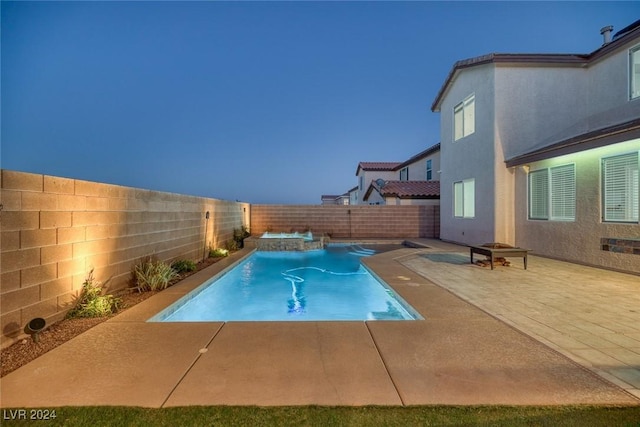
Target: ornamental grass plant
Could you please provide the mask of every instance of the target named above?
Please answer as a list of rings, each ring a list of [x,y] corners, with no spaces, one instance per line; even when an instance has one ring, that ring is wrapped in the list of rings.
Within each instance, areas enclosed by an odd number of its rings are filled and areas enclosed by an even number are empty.
[[[67,318],[94,317],[101,317],[109,315],[118,311],[121,303],[121,299],[110,295],[103,295],[104,291],[104,286],[101,282],[95,281],[92,269],[83,283],[81,292],[76,304],[67,314]]]
[[[174,268],[170,265],[160,260],[153,257],[149,257],[134,265],[134,272],[136,288],[139,292],[150,291],[159,291],[167,288],[171,280],[175,279],[179,275]]]

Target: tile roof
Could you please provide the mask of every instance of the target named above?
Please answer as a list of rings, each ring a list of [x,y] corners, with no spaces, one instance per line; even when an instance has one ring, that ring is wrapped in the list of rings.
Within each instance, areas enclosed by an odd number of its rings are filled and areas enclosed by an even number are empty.
[[[395,169],[401,162],[360,162],[358,166],[365,170],[385,171],[387,170],[391,171]]]
[[[397,166],[401,164],[401,162],[360,162],[357,167],[356,174],[357,176],[361,169],[365,171],[394,171]]]
[[[440,181],[402,181],[392,180],[386,181],[378,180],[371,183],[371,187],[375,188],[382,196],[393,196],[401,198],[440,198]],[[371,192],[367,191],[367,196]]]
[[[405,161],[401,162],[359,162],[356,173],[357,176],[361,169],[365,171],[396,171],[403,167],[408,165],[436,152],[440,151],[440,141],[432,146],[424,150]]]

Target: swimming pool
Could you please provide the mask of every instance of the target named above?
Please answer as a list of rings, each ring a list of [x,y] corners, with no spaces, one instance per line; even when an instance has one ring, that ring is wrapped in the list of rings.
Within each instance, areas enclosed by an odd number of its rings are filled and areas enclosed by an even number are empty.
[[[192,292],[148,320],[152,322],[243,321],[286,321],[373,320],[414,320],[423,318],[391,289],[376,278],[360,261],[361,257],[372,255],[373,251],[350,245],[329,245],[326,249],[303,252],[255,252],[225,274],[203,284]]]

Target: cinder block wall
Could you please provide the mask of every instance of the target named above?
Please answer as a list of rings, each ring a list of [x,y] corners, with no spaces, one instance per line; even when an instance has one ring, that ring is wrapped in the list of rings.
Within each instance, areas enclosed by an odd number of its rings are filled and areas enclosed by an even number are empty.
[[[251,205],[251,231],[253,235],[259,235],[266,231],[281,232],[301,231],[310,230],[317,233],[327,233],[336,238],[352,237],[357,238],[439,238],[439,206],[401,205],[370,205],[354,206],[332,205]]]
[[[0,200],[2,204],[0,233],[0,307],[2,332],[1,343],[3,347],[19,338],[26,323],[36,317],[44,317],[49,324],[62,319],[91,269],[97,281],[107,282],[111,291],[129,286],[133,264],[147,256],[154,255],[163,260],[187,259],[197,261],[202,259],[208,246],[223,247],[225,242],[233,238],[233,229],[249,225],[250,204],[160,192],[51,176],[2,170]],[[205,218],[209,210],[209,220]]]

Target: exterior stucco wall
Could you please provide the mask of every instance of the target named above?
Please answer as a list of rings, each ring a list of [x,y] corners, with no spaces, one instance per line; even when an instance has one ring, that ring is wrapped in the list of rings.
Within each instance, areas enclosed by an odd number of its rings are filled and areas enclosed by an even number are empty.
[[[408,179],[411,181],[422,181],[427,180],[426,171],[427,173],[426,165],[428,160],[432,160],[432,176],[431,180],[439,181],[439,174],[437,173],[440,169],[440,153],[439,151],[426,157],[411,163],[407,165],[409,173]]]
[[[441,239],[466,244],[475,244],[493,241],[495,234],[495,184],[496,156],[494,145],[494,65],[483,65],[466,70],[457,76],[455,83],[444,97],[441,104],[441,149],[440,153],[441,211]],[[453,107],[475,92],[475,133],[453,142]],[[455,218],[453,212],[453,182],[475,178],[475,218]]]
[[[387,203],[390,204],[392,203],[398,205],[411,205],[434,206],[439,206],[441,200],[437,199],[413,199],[393,198],[393,202],[388,200],[392,198],[388,198]]]
[[[357,205],[358,203],[358,191],[356,190],[352,190],[354,191],[349,191],[349,204],[352,205]]]
[[[588,85],[589,91],[588,116],[579,126],[580,130],[588,131],[631,120],[640,117],[640,98],[629,101],[629,49],[640,44],[640,38],[626,44],[617,49],[614,53],[593,64],[588,70],[589,78]]]
[[[529,220],[527,199],[528,187],[526,168],[520,167],[513,168],[516,176],[516,190],[518,201],[515,206],[516,233],[516,246],[532,249],[533,253],[568,261],[631,272],[640,273],[640,255],[602,251],[600,238],[631,239],[640,239],[640,224],[602,222],[601,182],[601,158],[640,150],[640,139],[614,145],[529,164],[530,171],[566,164],[574,163],[576,168],[576,220],[572,221]]]
[[[372,190],[368,197],[366,201],[363,202],[363,204],[376,205],[387,204],[387,200],[381,196],[379,192],[374,189],[375,190]],[[392,203],[390,204],[394,204],[396,203]]]
[[[360,176],[364,177],[363,178],[363,184],[362,188],[358,188],[357,193],[357,205],[365,205],[370,203],[363,200],[367,190],[372,181],[380,178],[384,180],[395,180],[399,179],[399,172],[391,171],[363,171],[361,170],[358,176],[358,186],[360,182]]]
[[[585,117],[588,97],[587,78],[587,70],[581,68],[533,67],[518,67],[503,65],[496,67],[495,97],[496,141],[501,148],[502,161],[530,150],[574,123]]]
[[[587,73],[586,69],[575,67],[566,67],[562,68],[534,66],[528,67],[517,67],[501,64],[495,68],[495,154],[496,158],[495,181],[495,234],[493,240],[514,245],[516,232],[513,207],[517,200],[513,170],[506,169],[503,161],[518,154],[528,151],[559,132],[570,124],[575,123],[585,116],[588,102]]]
[[[496,67],[496,138],[501,146],[505,158],[510,158],[543,146],[608,126],[634,119],[640,116],[640,98],[629,102],[629,48],[638,45],[638,41],[621,46],[614,52],[586,67],[568,66],[530,66],[526,67],[500,64]]]

